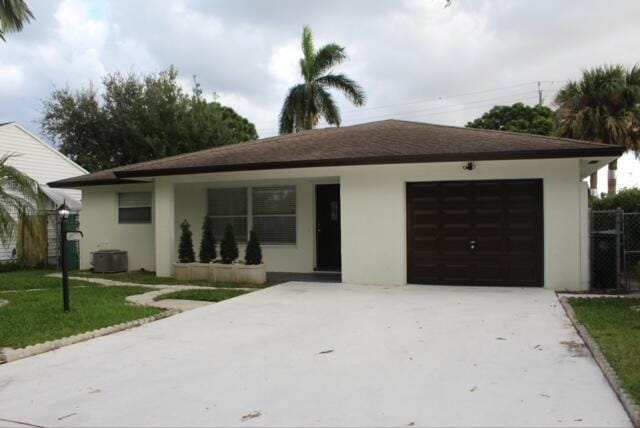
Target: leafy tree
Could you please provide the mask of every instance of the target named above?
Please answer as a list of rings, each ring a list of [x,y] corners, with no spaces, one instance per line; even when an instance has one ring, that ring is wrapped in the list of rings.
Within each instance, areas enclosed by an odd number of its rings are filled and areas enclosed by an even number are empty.
[[[569,81],[557,94],[555,101],[558,106],[556,113],[558,122],[556,134],[560,136],[587,140],[620,146],[638,153],[640,148],[640,67],[628,69],[620,65],[614,66],[602,66],[583,71],[582,78],[578,81]],[[608,195],[616,194],[616,180],[617,160],[609,163]],[[591,184],[592,194],[597,188],[597,172],[591,175]]]
[[[5,41],[5,33],[18,32],[23,29],[24,24],[29,23],[31,19],[35,19],[34,16],[24,0],[0,0],[0,39]]]
[[[238,258],[239,253],[233,230],[233,227],[229,224],[227,224],[224,230],[224,234],[223,239],[220,246],[220,252],[222,263],[226,264],[230,264]]]
[[[245,252],[245,264],[250,265],[257,265],[262,263],[262,253],[260,244],[257,235],[254,230],[251,230],[249,240]]]
[[[44,248],[44,234],[43,219],[40,214],[44,206],[44,200],[36,182],[29,177],[8,164],[8,160],[13,156],[6,154],[0,157],[0,241],[5,247],[16,239],[18,250],[18,257],[29,266],[42,261],[42,254],[37,254],[39,250]]]
[[[213,222],[210,216],[205,216],[203,220],[202,229],[202,235],[200,243],[199,258],[200,262],[204,263],[208,263],[213,260],[217,257],[216,250],[216,243],[213,231]]]
[[[464,125],[469,128],[490,129],[505,131],[524,133],[543,135],[551,135],[555,125],[555,115],[553,110],[545,106],[539,105],[533,106],[529,106],[522,103],[516,103],[511,106],[495,106],[490,111],[485,113],[479,118]]]
[[[315,50],[311,31],[306,25],[303,30],[302,45],[303,56],[300,60],[300,69],[304,82],[289,89],[280,113],[279,123],[279,130],[281,134],[311,129],[317,125],[321,116],[331,125],[340,126],[341,118],[339,110],[332,96],[327,90],[336,89],[340,91],[356,106],[362,106],[365,102],[365,94],[361,87],[354,81],[342,74],[335,74],[330,71],[347,58],[344,47],[332,43]]]
[[[191,263],[195,261],[195,256],[192,239],[192,233],[190,229],[190,225],[186,219],[180,225],[181,230],[181,234],[179,243],[178,256],[180,263]]]
[[[44,133],[49,136],[62,152],[87,169],[93,171],[236,143],[257,138],[255,126],[232,109],[206,100],[199,84],[195,83],[191,94],[185,93],[177,83],[178,72],[170,67],[167,71],[145,76],[117,73],[109,74],[103,78],[101,96],[93,84],[76,92],[67,88],[54,90],[43,103],[42,115],[40,123]]]

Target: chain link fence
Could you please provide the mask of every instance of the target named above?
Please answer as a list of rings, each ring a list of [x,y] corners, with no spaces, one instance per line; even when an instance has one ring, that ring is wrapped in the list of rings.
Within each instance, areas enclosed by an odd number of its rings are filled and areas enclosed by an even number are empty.
[[[616,210],[592,210],[590,217],[590,235],[591,243],[590,248],[591,286],[592,290],[624,292],[640,289],[638,265],[640,261],[640,213],[626,213],[620,209]]]

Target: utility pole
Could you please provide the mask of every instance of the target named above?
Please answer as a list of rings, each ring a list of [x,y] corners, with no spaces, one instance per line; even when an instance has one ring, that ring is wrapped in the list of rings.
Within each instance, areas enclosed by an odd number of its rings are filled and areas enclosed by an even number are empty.
[[[541,106],[542,106],[542,97],[541,82],[539,81],[537,82],[538,90],[538,94],[539,100],[538,105]]]

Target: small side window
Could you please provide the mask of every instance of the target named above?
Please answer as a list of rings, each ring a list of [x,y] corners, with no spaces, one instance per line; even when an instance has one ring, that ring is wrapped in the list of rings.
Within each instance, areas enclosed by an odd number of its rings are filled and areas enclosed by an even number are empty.
[[[151,192],[127,192],[125,193],[118,193],[118,224],[151,224]]]

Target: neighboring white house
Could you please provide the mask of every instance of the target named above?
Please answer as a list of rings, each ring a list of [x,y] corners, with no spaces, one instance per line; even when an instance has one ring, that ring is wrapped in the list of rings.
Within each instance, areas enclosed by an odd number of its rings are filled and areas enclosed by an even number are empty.
[[[82,192],[74,189],[53,189],[48,186],[48,182],[81,175],[89,173],[84,169],[17,123],[12,122],[0,124],[0,155],[10,154],[14,155],[6,162],[36,181],[47,198],[47,208],[53,210],[65,200],[73,211],[79,211],[81,207]],[[15,248],[15,241],[6,245],[0,245],[0,261],[11,259]],[[56,255],[50,254],[51,258]]]
[[[345,283],[393,285],[416,284],[538,286],[559,290],[583,290],[589,288],[587,190],[584,178],[623,154],[621,148],[582,141],[496,131],[470,129],[391,120],[354,126],[306,131],[136,164],[51,183],[52,187],[73,187],[83,190],[83,203],[81,268],[89,268],[89,252],[103,247],[128,250],[130,269],[155,270],[158,276],[172,275],[180,224],[185,219],[191,223],[196,250],[203,217],[212,216],[218,242],[225,224],[232,224],[241,242],[251,228],[256,231],[263,245],[264,261],[272,272],[341,271]]]

